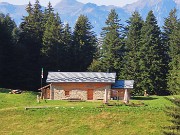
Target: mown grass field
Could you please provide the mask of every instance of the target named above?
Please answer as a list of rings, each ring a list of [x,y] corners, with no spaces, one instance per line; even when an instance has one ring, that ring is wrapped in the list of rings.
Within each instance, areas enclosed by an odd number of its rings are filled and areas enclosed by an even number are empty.
[[[15,94],[10,94],[5,91],[1,89],[0,92],[0,135],[122,135],[162,135],[163,127],[171,124],[168,122],[169,118],[165,115],[164,110],[164,105],[170,105],[172,104],[163,97],[156,96],[148,97],[136,97],[130,102],[137,104],[145,104],[145,105],[137,107],[123,105],[120,101],[111,101],[111,105],[116,103],[119,106],[102,106],[102,101],[86,102],[79,102],[57,101],[42,101],[39,103],[36,102],[36,93],[28,92],[21,94],[13,95]],[[23,108],[29,106],[47,106],[50,108],[40,109],[32,109],[26,110]]]

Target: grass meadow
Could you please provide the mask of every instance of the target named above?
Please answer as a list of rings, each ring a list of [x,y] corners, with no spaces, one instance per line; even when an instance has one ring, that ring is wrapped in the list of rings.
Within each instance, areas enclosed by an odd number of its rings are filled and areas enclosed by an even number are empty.
[[[7,90],[2,90],[1,88],[0,93],[0,135],[122,135],[161,135],[163,131],[164,126],[170,125],[169,119],[164,112],[165,106],[171,105],[171,103],[163,97],[158,96],[144,97],[134,97],[130,102],[130,106],[126,106],[120,101],[112,101],[109,103],[113,106],[104,106],[101,101],[72,102],[64,101],[49,101],[51,100],[42,101],[39,103],[36,102],[36,93],[30,92],[26,92],[22,94],[9,94]],[[45,106],[49,108],[41,109],[31,109],[25,110],[24,107],[30,107],[32,106]]]

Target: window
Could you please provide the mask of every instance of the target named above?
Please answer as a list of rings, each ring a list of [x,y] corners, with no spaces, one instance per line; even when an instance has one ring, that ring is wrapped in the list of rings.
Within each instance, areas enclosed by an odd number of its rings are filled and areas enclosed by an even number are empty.
[[[65,96],[69,96],[69,91],[65,90]]]

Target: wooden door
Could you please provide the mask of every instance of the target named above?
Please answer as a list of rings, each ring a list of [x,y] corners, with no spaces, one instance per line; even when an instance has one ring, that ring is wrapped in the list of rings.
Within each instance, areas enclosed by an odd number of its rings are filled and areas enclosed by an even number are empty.
[[[50,88],[46,89],[46,99],[50,99],[50,89],[48,89]]]
[[[87,92],[87,99],[89,100],[93,100],[93,89],[88,89]]]

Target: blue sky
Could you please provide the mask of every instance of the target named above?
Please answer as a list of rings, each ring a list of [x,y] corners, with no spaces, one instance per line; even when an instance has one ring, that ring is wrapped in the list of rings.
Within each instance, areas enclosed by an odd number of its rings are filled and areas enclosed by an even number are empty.
[[[122,7],[123,6],[127,4],[133,3],[134,2],[138,0],[76,0],[83,3],[87,3],[89,2],[94,3],[98,5],[113,5]],[[35,0],[0,0],[0,2],[7,2],[13,4],[20,5],[27,4],[29,1],[33,4]],[[51,1],[52,5],[54,5],[62,0],[40,0],[39,0],[41,5],[46,6],[48,5],[46,4],[50,1]]]

